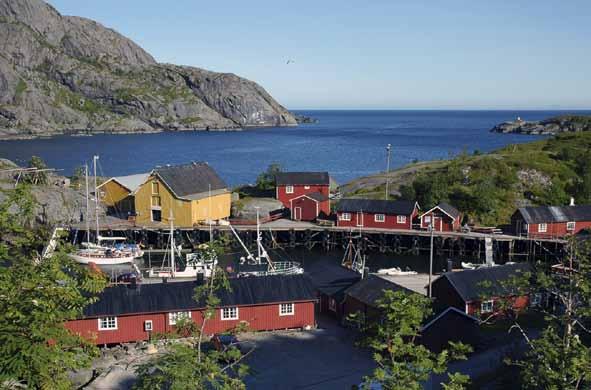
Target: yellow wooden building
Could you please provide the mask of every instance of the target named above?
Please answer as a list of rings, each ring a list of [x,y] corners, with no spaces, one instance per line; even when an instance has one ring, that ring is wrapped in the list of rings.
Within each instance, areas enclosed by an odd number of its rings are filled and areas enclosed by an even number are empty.
[[[195,225],[229,218],[231,208],[231,193],[224,182],[208,164],[201,162],[195,162],[183,165],[159,167],[153,170],[134,193],[134,200],[136,219],[137,224],[153,222],[163,222],[168,223],[170,215],[174,217],[174,225],[178,227],[191,227]]]
[[[135,215],[135,193],[148,178],[151,173],[143,173],[134,175],[115,177],[108,180],[98,186],[97,191],[99,198],[108,208],[111,215],[115,215],[125,219],[130,215]]]

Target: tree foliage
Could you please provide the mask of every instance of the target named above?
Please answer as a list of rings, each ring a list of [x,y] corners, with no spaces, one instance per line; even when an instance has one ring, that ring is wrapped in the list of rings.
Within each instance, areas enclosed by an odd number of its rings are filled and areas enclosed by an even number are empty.
[[[569,243],[567,253],[553,266],[543,263],[536,264],[532,272],[528,272],[507,282],[506,288],[521,296],[525,295],[542,297],[541,304],[529,307],[531,311],[540,312],[544,317],[545,323],[539,337],[520,319],[524,318],[517,314],[512,315],[510,331],[519,331],[527,343],[528,349],[523,359],[510,360],[506,361],[521,368],[523,386],[528,389],[587,389],[591,387],[591,334],[589,326],[591,322],[591,267],[590,252],[587,246],[581,244],[573,238]],[[506,313],[512,312],[508,306]]]
[[[35,202],[26,186],[20,186],[6,194],[6,198],[0,204],[0,313],[0,383],[14,383],[31,388],[66,389],[71,387],[68,375],[71,370],[87,367],[98,351],[94,344],[66,329],[63,323],[80,317],[85,306],[94,301],[94,295],[105,287],[106,281],[102,275],[93,273],[71,261],[65,253],[59,252],[49,258],[41,259],[38,253],[44,242],[39,229],[32,225]]]
[[[273,163],[268,166],[266,170],[257,177],[256,184],[257,189],[262,191],[266,191],[274,189],[275,185],[275,174],[282,172],[282,166],[278,163]]]
[[[364,343],[373,350],[373,357],[378,366],[371,375],[365,378],[366,385],[377,382],[389,390],[401,390],[422,389],[422,382],[427,381],[432,373],[441,374],[446,372],[449,361],[466,359],[466,354],[471,351],[471,347],[458,343],[450,343],[449,349],[437,354],[417,343],[422,322],[431,314],[431,303],[429,299],[418,294],[410,294],[400,291],[384,290],[384,295],[377,303],[377,307],[382,316],[380,320],[368,322],[363,332],[368,335]],[[448,374],[449,382],[441,385],[447,389],[463,389],[470,382],[468,377],[458,373]]]
[[[214,389],[227,390],[246,389],[241,378],[247,373],[248,367],[241,362],[244,356],[236,345],[225,346],[220,350],[212,348],[205,331],[207,322],[215,316],[216,310],[220,305],[219,293],[230,288],[227,278],[222,269],[216,269],[212,276],[203,284],[196,287],[193,297],[195,301],[204,303],[205,308],[202,313],[202,322],[198,323],[188,319],[177,324],[175,333],[167,337],[182,337],[182,341],[169,346],[167,352],[139,366],[138,371],[138,382],[133,386],[135,390],[170,389],[189,390]],[[238,333],[245,329],[246,324],[242,324],[231,332]]]

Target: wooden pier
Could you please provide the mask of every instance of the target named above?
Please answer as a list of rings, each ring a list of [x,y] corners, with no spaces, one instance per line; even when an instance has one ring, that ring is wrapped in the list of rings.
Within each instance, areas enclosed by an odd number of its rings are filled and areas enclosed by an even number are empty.
[[[310,250],[319,248],[326,251],[344,248],[351,237],[365,250],[386,253],[416,255],[429,253],[431,232],[424,230],[400,230],[369,228],[347,228],[331,226],[322,226],[310,223],[281,219],[264,224],[260,227],[263,243],[268,248],[289,248],[304,247]],[[483,260],[485,255],[485,238],[492,238],[494,261],[521,261],[539,259],[549,259],[562,255],[565,240],[555,239],[535,239],[504,234],[488,234],[473,232],[433,232],[434,252],[436,256],[469,260],[474,261]],[[123,235],[142,244],[147,248],[160,249],[166,247],[169,231],[165,224],[159,223],[139,226],[125,220],[110,218],[101,223],[101,234],[105,236],[118,236]],[[185,247],[193,247],[210,239],[210,229],[213,239],[222,239],[234,248],[238,248],[239,244],[233,235],[229,226],[219,225],[210,226],[201,225],[190,228],[175,228],[175,240]],[[233,225],[241,239],[249,246],[253,246],[256,239],[256,225]],[[85,233],[83,225],[70,226],[70,242],[81,242]]]

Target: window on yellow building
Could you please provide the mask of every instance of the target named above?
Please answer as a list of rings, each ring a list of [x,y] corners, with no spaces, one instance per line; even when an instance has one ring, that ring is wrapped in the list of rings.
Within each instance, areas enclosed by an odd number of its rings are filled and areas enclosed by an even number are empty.
[[[159,194],[159,183],[157,182],[152,182],[152,194]]]
[[[160,207],[161,205],[161,197],[159,196],[152,196],[152,206]]]

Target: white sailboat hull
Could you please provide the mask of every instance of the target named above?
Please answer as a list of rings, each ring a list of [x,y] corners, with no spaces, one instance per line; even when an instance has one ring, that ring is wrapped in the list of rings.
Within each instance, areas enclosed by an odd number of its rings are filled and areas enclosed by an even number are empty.
[[[72,259],[81,264],[85,264],[94,263],[97,265],[112,265],[121,264],[132,263],[134,259],[134,255],[127,255],[115,257],[95,255],[77,254],[68,254]]]

